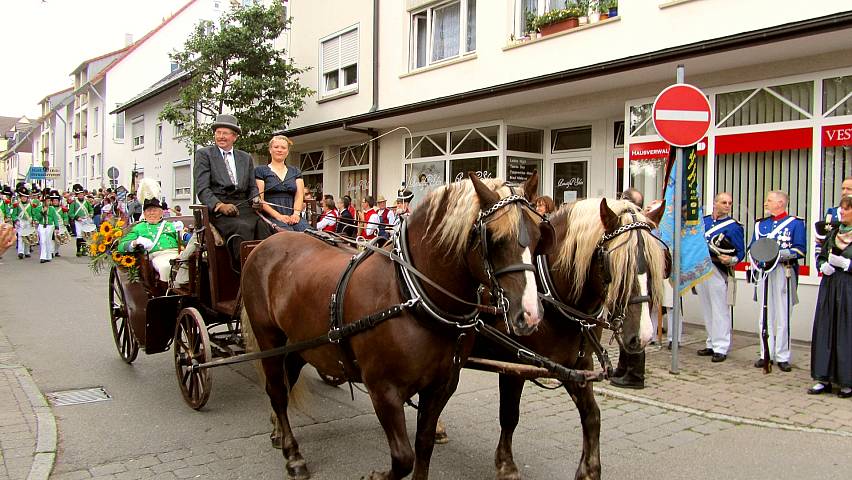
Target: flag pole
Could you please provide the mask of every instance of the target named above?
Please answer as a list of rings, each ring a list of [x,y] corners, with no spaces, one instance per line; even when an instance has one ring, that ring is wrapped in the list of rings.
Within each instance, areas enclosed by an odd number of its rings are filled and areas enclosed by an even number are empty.
[[[672,277],[673,283],[672,315],[672,355],[670,373],[679,374],[678,358],[680,329],[681,325],[680,296],[681,257],[680,253],[681,247],[681,240],[683,193],[682,189],[683,169],[683,148],[677,146],[675,158],[675,186],[673,211],[674,215],[673,238],[673,249],[672,253],[673,265]],[[676,84],[685,84],[685,65],[679,64],[676,70]]]

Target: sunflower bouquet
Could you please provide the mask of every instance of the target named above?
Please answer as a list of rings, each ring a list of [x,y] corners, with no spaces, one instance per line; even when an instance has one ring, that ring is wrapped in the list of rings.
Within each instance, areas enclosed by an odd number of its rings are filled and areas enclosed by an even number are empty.
[[[113,218],[102,222],[99,229],[91,237],[88,243],[90,258],[90,267],[94,273],[100,274],[114,266],[127,272],[130,281],[139,281],[139,271],[136,256],[119,251],[118,246],[121,239],[125,234],[126,222],[120,218]]]

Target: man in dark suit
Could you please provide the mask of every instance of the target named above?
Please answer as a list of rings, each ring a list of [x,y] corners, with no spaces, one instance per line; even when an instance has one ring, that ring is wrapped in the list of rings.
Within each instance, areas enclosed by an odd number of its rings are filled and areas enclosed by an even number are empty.
[[[217,115],[212,127],[215,145],[205,147],[195,151],[194,184],[197,197],[211,212],[211,221],[226,242],[234,268],[239,271],[239,249],[242,241],[267,238],[270,233],[269,229],[253,210],[260,206],[252,158],[248,153],[234,148],[234,144],[241,133],[241,129],[233,115]]]

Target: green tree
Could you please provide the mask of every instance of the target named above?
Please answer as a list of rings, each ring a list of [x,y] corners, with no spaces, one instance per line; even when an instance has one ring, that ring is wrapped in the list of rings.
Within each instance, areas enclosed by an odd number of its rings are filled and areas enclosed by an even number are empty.
[[[238,148],[255,153],[265,152],[265,144],[273,132],[286,128],[290,121],[303,109],[306,97],[315,92],[298,84],[299,75],[307,70],[296,67],[283,49],[276,49],[273,43],[289,25],[289,19],[284,19],[283,9],[278,1],[271,6],[255,5],[248,7],[236,7],[229,13],[222,16],[217,26],[211,21],[201,21],[185,43],[182,51],[173,52],[170,56],[180,69],[190,73],[189,80],[182,86],[178,101],[167,103],[159,118],[175,124],[183,123],[182,141],[191,150],[194,144],[205,145],[212,142],[211,126],[217,114],[226,113],[234,115],[238,120],[243,132],[237,143]]]

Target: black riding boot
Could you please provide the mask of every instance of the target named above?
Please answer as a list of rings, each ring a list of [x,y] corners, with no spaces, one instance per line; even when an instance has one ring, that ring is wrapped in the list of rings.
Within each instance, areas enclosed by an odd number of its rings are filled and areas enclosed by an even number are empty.
[[[645,358],[645,352],[634,354],[628,353],[620,349],[618,364],[610,381],[613,386],[624,388],[640,389],[644,388]]]

